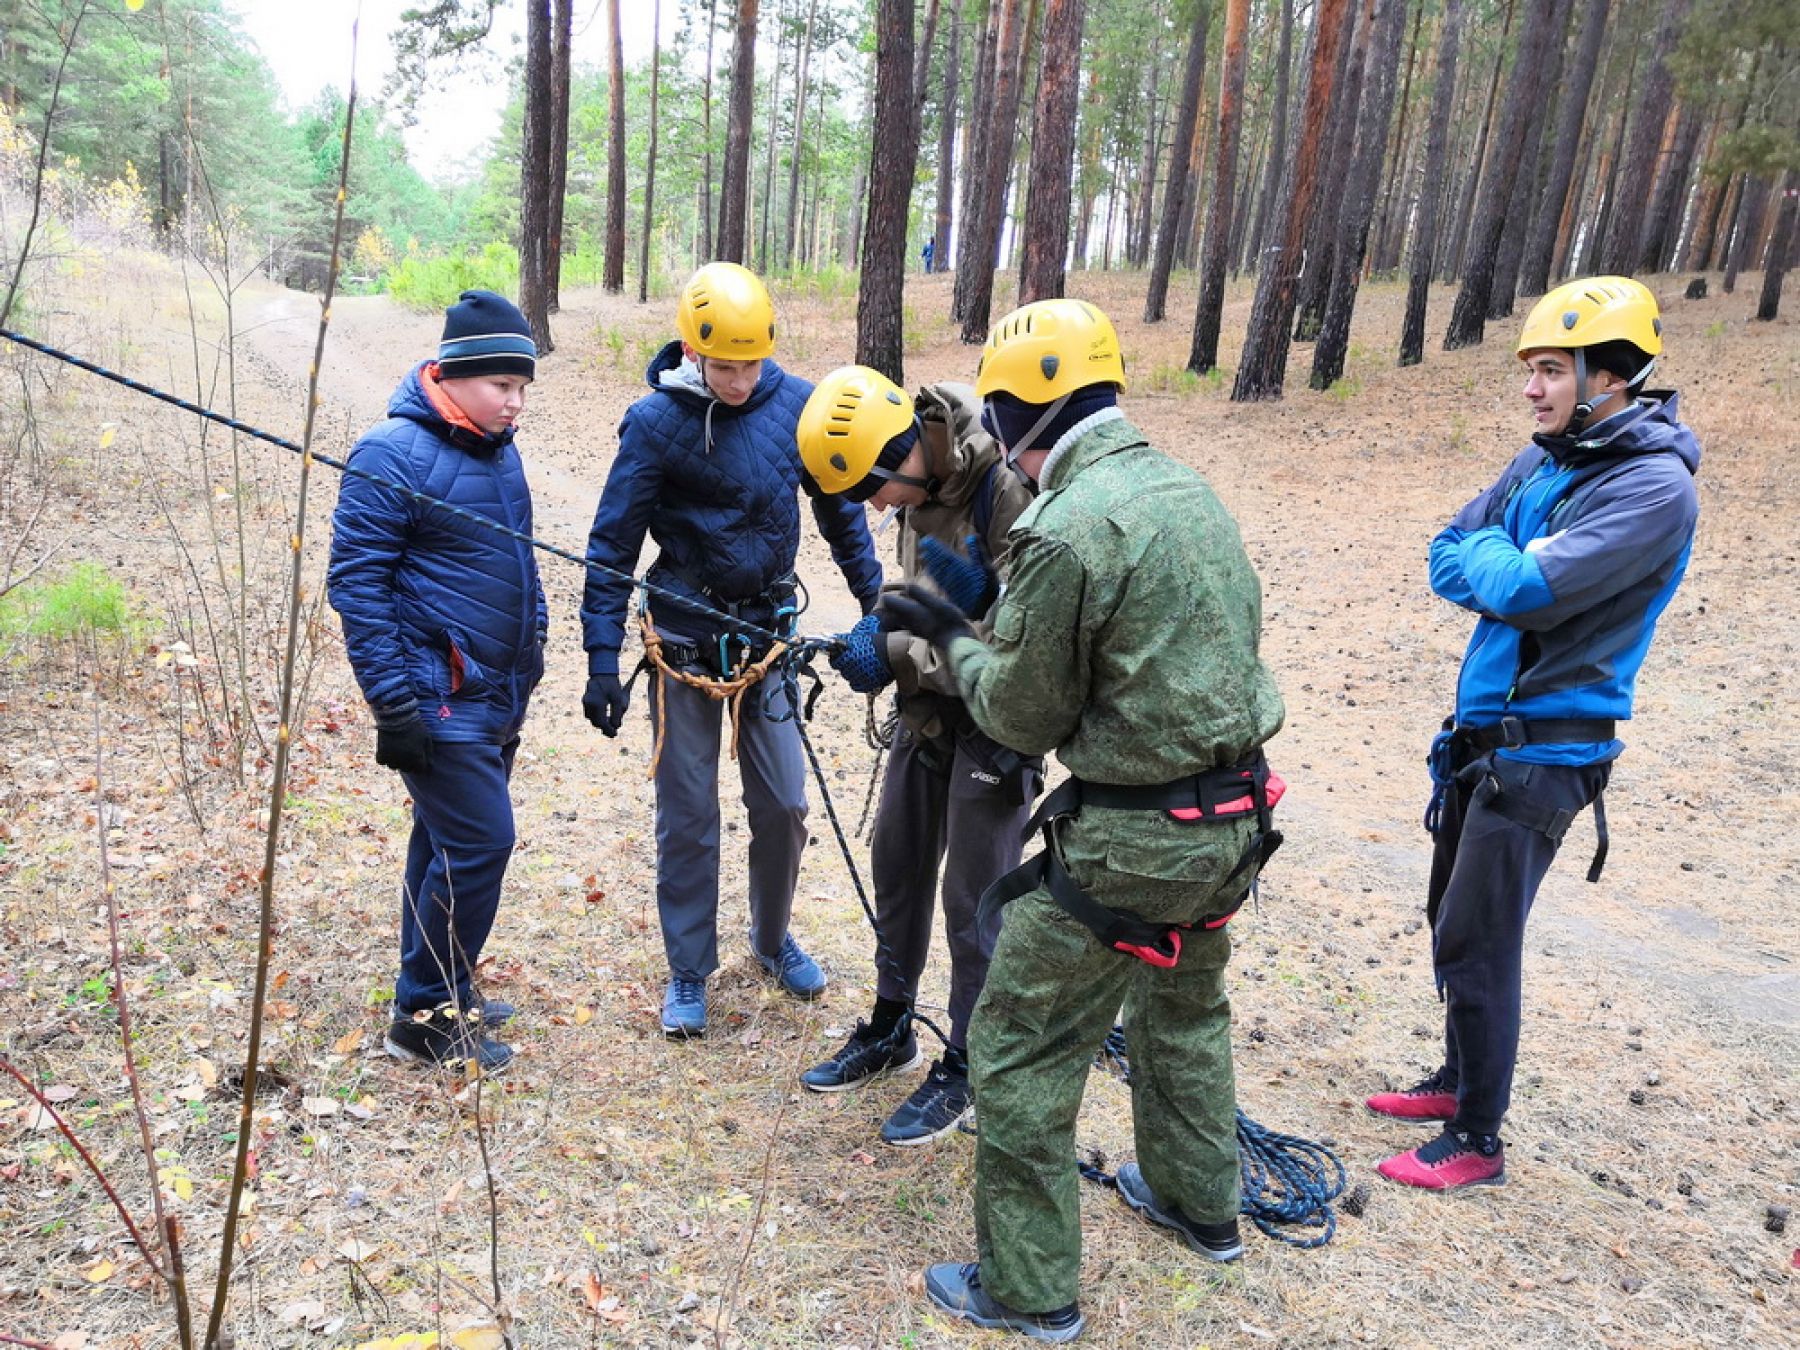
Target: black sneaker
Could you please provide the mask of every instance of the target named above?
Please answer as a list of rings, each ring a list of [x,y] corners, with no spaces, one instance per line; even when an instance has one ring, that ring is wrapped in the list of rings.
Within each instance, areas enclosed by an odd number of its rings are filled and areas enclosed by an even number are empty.
[[[823,1093],[838,1092],[853,1089],[884,1075],[913,1069],[921,1062],[922,1056],[908,1020],[903,1034],[898,1026],[885,1035],[874,1035],[866,1022],[859,1020],[855,1030],[842,1048],[829,1059],[803,1072],[801,1082],[807,1089]]]
[[[1223,1262],[1234,1261],[1242,1255],[1243,1249],[1236,1218],[1220,1223],[1201,1223],[1188,1219],[1175,1206],[1164,1207],[1158,1203],[1145,1180],[1137,1163],[1129,1162],[1120,1166],[1116,1180],[1118,1192],[1127,1205],[1153,1222],[1171,1229],[1192,1249],[1211,1260]]]
[[[395,1058],[453,1068],[473,1059],[483,1073],[492,1073],[504,1068],[514,1056],[509,1046],[485,1037],[480,1030],[480,1015],[473,1011],[458,1013],[452,1005],[397,1018],[390,1023],[385,1041],[386,1051]]]
[[[971,1114],[973,1103],[965,1055],[947,1046],[943,1059],[934,1062],[924,1081],[884,1124],[881,1133],[884,1142],[897,1146],[915,1146],[930,1142],[952,1131]]]
[[[516,1007],[509,1002],[491,998],[479,998],[475,1001],[480,1010],[482,1025],[486,1028],[497,1028],[512,1020],[516,1014]]]
[[[1081,1335],[1086,1324],[1076,1302],[1047,1313],[1024,1313],[1011,1310],[982,1288],[978,1263],[944,1263],[930,1266],[925,1273],[925,1289],[932,1302],[950,1314],[984,1328],[1016,1331],[1031,1339],[1053,1343],[1070,1343]]]

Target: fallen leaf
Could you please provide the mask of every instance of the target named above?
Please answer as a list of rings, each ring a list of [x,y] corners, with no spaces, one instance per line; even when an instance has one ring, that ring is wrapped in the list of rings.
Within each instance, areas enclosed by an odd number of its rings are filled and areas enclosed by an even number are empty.
[[[585,1277],[583,1287],[583,1294],[591,1309],[597,1311],[606,1295],[606,1291],[597,1274],[590,1270]]]
[[[574,1016],[575,1026],[585,1026],[593,1019],[594,1011],[592,1007],[584,1005],[576,1008]]]
[[[102,1283],[111,1277],[116,1268],[113,1262],[104,1258],[83,1274],[89,1283],[94,1284]]]
[[[210,1060],[202,1059],[195,1062],[194,1070],[200,1082],[209,1088],[215,1086],[217,1081],[217,1070]]]
[[[872,1154],[860,1149],[850,1154],[850,1161],[865,1166],[873,1166],[876,1160]]]
[[[52,1103],[62,1103],[75,1099],[79,1094],[75,1088],[67,1084],[54,1084],[42,1090],[44,1099]]]
[[[361,1045],[365,1034],[363,1028],[357,1026],[334,1042],[332,1049],[336,1054],[347,1055],[355,1052]]]
[[[341,1104],[336,1098],[313,1096],[303,1098],[301,1105],[303,1110],[314,1117],[326,1117],[337,1114],[341,1108]]]
[[[481,1324],[464,1328],[451,1334],[450,1344],[458,1350],[501,1350],[505,1345],[505,1338],[499,1328],[491,1324]]]
[[[50,1343],[55,1350],[84,1350],[88,1343],[87,1333],[78,1330],[61,1333]]]
[[[279,992],[288,984],[291,979],[291,972],[284,970],[277,973],[272,982],[272,991]]]
[[[177,1099],[191,1103],[202,1101],[206,1096],[206,1088],[196,1081],[190,1081],[175,1089],[173,1094]]]
[[[378,1248],[359,1239],[350,1239],[339,1246],[336,1252],[350,1262],[359,1264],[365,1262]]]
[[[34,1102],[28,1109],[25,1116],[25,1128],[35,1133],[57,1129],[55,1117],[48,1107]]]
[[[324,1304],[317,1300],[300,1300],[291,1303],[282,1308],[278,1314],[278,1320],[289,1326],[297,1326],[316,1318],[322,1318],[327,1313]]]

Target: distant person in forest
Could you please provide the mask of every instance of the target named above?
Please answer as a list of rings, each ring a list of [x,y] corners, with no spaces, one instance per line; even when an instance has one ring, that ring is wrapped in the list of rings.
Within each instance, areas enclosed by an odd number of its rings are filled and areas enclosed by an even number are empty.
[[[936,646],[976,727],[1021,754],[1055,753],[1071,777],[1037,806],[1046,848],[992,888],[982,905],[1004,904],[1004,918],[968,1036],[978,1127],[975,1181],[976,1262],[933,1264],[924,1274],[926,1296],[956,1317],[1049,1342],[1074,1341],[1085,1327],[1078,1300],[1081,1242],[1075,1128],[1087,1076],[1121,1009],[1133,1059],[1131,1081],[1137,1159],[1118,1168],[1121,1201],[1210,1261],[1232,1261],[1242,1254],[1235,1090],[1225,972],[1231,945],[1226,928],[1279,839],[1269,812],[1277,792],[1261,748],[1283,723],[1283,702],[1259,654],[1262,590],[1233,520],[1202,475],[1155,450],[1116,404],[1126,378],[1115,328],[1087,302],[1061,298],[1027,305],[999,320],[990,333],[975,383],[986,426],[1039,494],[1010,530],[1005,577],[985,639],[945,594],[915,584],[887,594],[877,612],[886,624]]]
[[[647,580],[693,602],[690,607],[648,596],[641,617],[648,652],[659,660],[649,701],[655,749],[657,901],[669,971],[661,1027],[671,1037],[699,1037],[707,1030],[705,981],[719,966],[717,935],[720,866],[718,776],[722,703],[704,687],[757,665],[769,642],[736,626],[747,623],[765,632],[791,629],[796,615],[799,492],[808,491],[815,519],[863,613],[874,606],[882,578],[862,507],[819,492],[806,475],[795,443],[796,425],[813,386],[777,366],[774,306],[760,278],[735,263],[710,263],[683,286],[675,315],[678,334],[647,367],[648,392],[628,409],[591,532],[587,556],[615,573],[589,572],[581,611],[589,675],[582,708],[592,725],[615,737],[631,696],[619,666],[635,567],[646,533],[660,548]],[[756,962],[794,998],[816,999],[827,986],[825,974],[788,931],[801,854],[808,838],[805,766],[797,725],[785,708],[766,709],[760,684],[736,702],[734,740],[749,829],[747,878],[751,950]]]
[[[515,838],[509,781],[529,697],[542,676],[547,610],[532,548],[403,491],[346,475],[335,507],[328,584],[329,601],[340,614],[349,661],[377,724],[376,762],[400,773],[412,800],[413,823],[401,896],[401,960],[386,1048],[396,1057],[437,1064],[475,1062],[485,1071],[499,1070],[512,1058],[512,1049],[484,1034],[513,1016],[511,1005],[481,996],[471,979],[492,926]],[[352,467],[527,535],[532,531],[531,498],[513,436],[535,370],[536,347],[521,311],[498,293],[471,290],[447,311],[438,355],[409,371],[390,400],[388,416],[359,439],[348,458]]]
[[[1370,1112],[1410,1123],[1443,1126],[1432,1141],[1379,1163],[1380,1174],[1406,1185],[1436,1190],[1505,1183],[1505,1150],[1499,1134],[1510,1101],[1522,1012],[1521,973],[1525,925],[1537,892],[1572,820],[1591,803],[1599,841],[1588,879],[1597,880],[1608,843],[1601,797],[1622,747],[1616,724],[1631,717],[1637,677],[1656,624],[1687,569],[1696,525],[1699,444],[1679,418],[1677,395],[1644,388],[1664,344],[1658,304],[1642,283],[1620,276],[1573,281],[1546,294],[1529,314],[1517,343],[1535,434],[1495,482],[1461,510],[1430,546],[1430,580],[1438,595],[1479,615],[1460,670],[1454,714],[1430,749],[1434,791],[1425,822],[1435,842],[1427,901],[1435,980],[1446,1014],[1442,1065],[1416,1086],[1367,1098]]]
[[[933,237],[928,236],[924,241],[921,250],[921,256],[923,264],[923,271],[928,274],[934,271],[935,253],[935,242]]]
[[[998,915],[979,923],[977,903],[988,886],[1020,862],[1022,829],[1042,776],[1043,758],[1009,751],[975,727],[940,651],[911,634],[891,630],[871,614],[849,632],[830,662],[857,692],[871,695],[893,686],[899,715],[875,819],[870,853],[879,941],[874,1008],[833,1056],[802,1074],[803,1086],[820,1093],[845,1091],[915,1066],[921,1059],[914,1028],[915,990],[926,965],[942,869],[942,904],[950,967],[947,1045],[920,1085],[881,1127],[883,1141],[899,1146],[924,1144],[953,1131],[972,1111],[966,1028],[992,953]],[[846,365],[823,378],[800,419],[799,449],[820,488],[898,515],[897,552],[904,580],[936,576],[972,620],[982,626],[999,593],[994,561],[1003,557],[1010,528],[1032,500],[1032,487],[1006,465],[997,440],[981,426],[981,407],[968,384],[936,383],[912,397],[874,369]]]

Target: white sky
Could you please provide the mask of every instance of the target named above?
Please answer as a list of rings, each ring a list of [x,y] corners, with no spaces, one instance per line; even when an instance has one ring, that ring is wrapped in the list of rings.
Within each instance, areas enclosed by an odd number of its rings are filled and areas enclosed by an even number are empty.
[[[303,108],[327,85],[347,92],[350,71],[352,27],[360,15],[357,65],[358,89],[364,96],[378,96],[393,64],[389,35],[399,24],[399,14],[421,0],[231,0],[245,29],[273,70],[291,110]],[[518,0],[503,0],[486,46],[492,57],[457,81],[454,90],[429,94],[419,107],[419,123],[407,133],[408,156],[426,177],[441,181],[464,176],[459,170],[473,165],[498,127],[507,96],[504,63],[523,44],[524,16]],[[606,59],[606,22],[603,0],[575,0],[572,58],[576,64],[602,65]],[[627,65],[647,59],[651,50],[652,0],[621,0],[623,44]],[[665,41],[678,24],[675,0],[661,0]]]

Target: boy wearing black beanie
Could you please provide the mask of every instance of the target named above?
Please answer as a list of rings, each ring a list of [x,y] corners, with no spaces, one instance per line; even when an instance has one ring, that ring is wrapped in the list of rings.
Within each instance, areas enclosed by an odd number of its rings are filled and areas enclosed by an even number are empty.
[[[529,697],[542,675],[547,609],[532,547],[445,509],[450,505],[528,536],[533,531],[530,494],[514,439],[514,426],[535,373],[536,347],[519,309],[497,293],[471,290],[448,310],[438,357],[420,363],[399,383],[385,418],[359,440],[349,456],[354,467],[420,495],[414,497],[362,477],[345,476],[335,511],[327,594],[342,620],[347,654],[377,726],[376,762],[400,773],[413,802],[413,823],[401,899],[401,959],[387,1049],[396,1057],[431,1063],[475,1062],[485,1072],[502,1068],[512,1050],[484,1033],[512,1016],[511,1006],[479,996],[470,979],[492,925],[515,836],[508,784]]]

